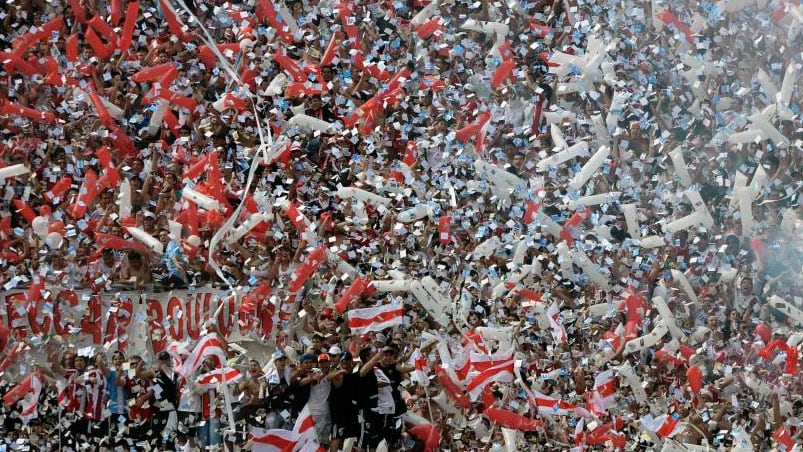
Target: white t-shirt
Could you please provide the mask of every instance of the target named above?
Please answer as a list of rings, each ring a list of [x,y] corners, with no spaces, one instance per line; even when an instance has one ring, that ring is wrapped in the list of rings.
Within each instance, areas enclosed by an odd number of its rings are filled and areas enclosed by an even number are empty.
[[[392,394],[391,381],[380,368],[376,367],[374,371],[377,378],[378,388],[378,396],[377,407],[373,410],[378,413],[387,415],[395,413],[395,403]]]
[[[328,398],[331,391],[331,383],[327,378],[311,386],[310,389],[310,396],[308,402],[309,410],[312,415],[319,416],[327,415],[329,412]]]

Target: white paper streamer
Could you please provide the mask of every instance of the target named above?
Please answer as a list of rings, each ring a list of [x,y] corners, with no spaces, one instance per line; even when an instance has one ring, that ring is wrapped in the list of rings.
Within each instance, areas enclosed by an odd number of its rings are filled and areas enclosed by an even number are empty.
[[[377,280],[371,281],[371,285],[375,288],[378,293],[395,292],[406,292],[410,290],[410,284],[411,284],[409,280],[397,280]]]
[[[605,290],[610,290],[609,278],[605,277],[598,269],[596,264],[589,259],[584,253],[577,250],[572,250],[571,254],[573,262],[578,265],[589,278],[592,281]]]
[[[506,452],[517,452],[517,444],[519,433],[519,431],[517,430],[504,427],[501,427],[501,431],[504,439]]]
[[[537,162],[536,167],[537,171],[543,171],[551,167],[555,167],[588,151],[589,147],[588,143],[584,141],[579,141],[570,147]]]
[[[592,114],[591,119],[594,126],[594,132],[597,139],[599,145],[608,145],[610,142],[610,135],[601,113],[599,114]]]
[[[574,273],[572,266],[573,262],[571,253],[565,241],[561,241],[556,247],[559,259],[559,264],[563,278],[567,280],[572,280]]]
[[[488,257],[495,253],[497,249],[501,248],[503,244],[497,236],[493,236],[476,246],[472,253],[473,255],[477,256]]]
[[[621,196],[622,192],[618,191],[612,191],[614,192],[603,193],[581,197],[576,200],[569,202],[567,206],[571,209],[575,209],[580,206],[590,206],[616,202]]]
[[[628,354],[634,353],[653,346],[659,342],[668,331],[668,329],[663,320],[663,319],[657,321],[652,331],[646,335],[640,337],[629,341],[626,344],[623,353]]]
[[[354,198],[358,200],[376,205],[388,206],[393,201],[389,198],[383,197],[362,189],[354,187],[340,187],[337,191],[337,196],[342,199],[350,198]]]
[[[497,342],[499,350],[507,350],[512,348],[513,338],[513,329],[509,327],[502,328],[484,327],[478,327],[474,330],[481,335],[484,341],[488,342],[493,341]]]
[[[637,402],[644,404],[648,401],[646,392],[640,379],[638,378],[629,362],[626,362],[615,368],[622,381],[628,386],[630,387]]]
[[[682,289],[689,299],[695,303],[699,302],[697,297],[691,286],[691,285],[686,277],[683,273],[676,269],[672,269],[671,272],[673,280],[678,281]]]
[[[126,227],[127,231],[136,239],[144,244],[149,249],[155,253],[159,255],[163,254],[164,249],[163,245],[160,241],[149,234],[142,229],[135,227]]]
[[[569,146],[565,140],[563,133],[560,127],[555,124],[550,124],[550,135],[555,146],[554,151],[564,150],[569,148]]]
[[[566,121],[573,122],[576,120],[576,115],[570,111],[558,108],[555,111],[551,110],[543,112],[543,116],[547,123],[552,124],[560,124]]]
[[[737,198],[741,215],[740,219],[742,227],[742,237],[750,237],[754,218],[752,210],[752,202],[754,195],[752,188],[748,187],[740,187],[734,189],[734,193]]]
[[[714,226],[714,220],[709,211],[699,192],[692,190],[688,189],[683,192],[687,198],[691,203],[695,211],[701,214],[702,222],[706,227],[710,228]]]
[[[569,184],[570,187],[578,190],[585,185],[585,184],[608,157],[610,153],[610,147],[603,145],[599,149],[583,166],[581,172],[575,175]]]
[[[769,99],[775,100],[777,97],[778,91],[776,87],[767,73],[763,69],[759,67],[756,76],[758,80],[760,85]]]
[[[410,21],[410,24],[414,27],[419,26],[423,24],[438,11],[440,0],[434,0],[417,13]]]
[[[267,220],[266,215],[259,213],[254,213],[244,222],[238,227],[232,231],[226,239],[225,243],[229,245],[239,240],[259,224]]]
[[[649,249],[660,247],[666,244],[664,237],[656,235],[652,235],[639,239],[638,243],[642,248]]]
[[[448,300],[442,293],[440,287],[434,279],[428,276],[426,276],[419,281],[415,280],[411,281],[409,285],[410,291],[433,318],[437,322],[443,327],[447,327],[450,322],[450,318],[451,304]]]
[[[288,84],[289,80],[286,74],[282,70],[272,79],[268,86],[265,90],[265,95],[270,96],[280,95],[283,91],[285,86]]]
[[[679,176],[682,183],[684,187],[689,187],[692,181],[691,177],[687,169],[685,160],[684,160],[682,148],[681,146],[677,146],[671,151],[668,154],[672,162],[673,167],[675,172]]]
[[[21,176],[30,172],[29,168],[22,164],[15,164],[0,169],[0,181],[13,177]]]
[[[668,306],[665,299],[659,295],[652,298],[652,303],[665,323],[670,333],[674,339],[680,340],[686,337],[685,333],[677,326],[675,317]]]
[[[633,238],[637,237],[641,235],[639,230],[638,223],[638,216],[636,204],[632,203],[625,204],[620,204],[619,207],[623,214],[624,215],[628,233]]]
[[[421,203],[415,206],[402,212],[397,215],[396,220],[403,223],[409,223],[420,219],[425,217],[429,215],[431,211],[430,207],[426,204]]]
[[[777,101],[782,106],[789,106],[794,85],[798,82],[798,69],[794,63],[790,62],[787,66],[781,89],[777,94]]]
[[[316,131],[321,133],[325,133],[329,132],[332,126],[332,123],[304,114],[295,114],[289,121],[290,125],[295,125],[308,131]]]
[[[492,194],[502,199],[508,200],[515,188],[522,188],[526,186],[525,182],[517,176],[502,168],[479,159],[473,163],[476,173],[486,179],[491,188]]]
[[[131,216],[132,211],[131,190],[130,183],[128,179],[123,179],[120,184],[119,205],[119,216],[122,218],[126,218]]]
[[[193,202],[200,207],[207,210],[224,210],[223,206],[218,201],[187,186],[182,189],[182,196],[183,198]]]
[[[755,127],[761,131],[762,137],[772,139],[776,145],[789,145],[789,141],[777,128],[773,126],[768,118],[762,113],[756,113],[748,117]]]

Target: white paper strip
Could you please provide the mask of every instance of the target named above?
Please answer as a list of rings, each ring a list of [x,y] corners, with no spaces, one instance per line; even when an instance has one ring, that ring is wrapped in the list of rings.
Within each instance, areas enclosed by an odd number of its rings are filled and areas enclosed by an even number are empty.
[[[16,164],[1,168],[0,169],[0,180],[4,180],[9,178],[18,176],[26,174],[30,172],[29,168],[22,164]]]
[[[120,218],[125,218],[130,217],[132,212],[131,189],[130,183],[128,179],[123,179],[120,184],[119,205],[119,214]]]
[[[200,207],[207,210],[225,210],[218,201],[187,186],[182,189],[182,197],[193,202]]]
[[[803,311],[800,310],[792,305],[788,303],[783,299],[776,295],[772,295],[770,298],[769,303],[771,306],[777,309],[793,320],[797,326],[803,326]]]
[[[670,333],[674,339],[680,340],[686,337],[685,333],[677,326],[675,317],[668,306],[665,299],[659,295],[652,298],[652,303],[665,323]]]
[[[618,191],[612,191],[614,192],[603,193],[581,197],[576,200],[569,202],[567,206],[571,209],[575,209],[580,206],[589,206],[612,203],[617,201],[621,196],[622,192]]]
[[[652,235],[639,239],[639,246],[646,249],[650,249],[660,247],[665,245],[666,243],[665,239],[661,236],[656,235]]]
[[[678,281],[682,289],[689,299],[695,303],[699,302],[697,297],[685,275],[677,269],[672,269],[671,272],[673,280]]]
[[[758,80],[760,85],[769,99],[774,100],[777,98],[778,91],[775,85],[767,73],[763,69],[759,67],[757,71],[756,76]]]
[[[631,390],[637,402],[644,404],[648,402],[646,391],[645,391],[641,381],[636,374],[629,362],[626,362],[615,368],[618,374],[624,383],[631,388]]]
[[[471,253],[476,256],[488,257],[490,256],[503,246],[503,244],[500,239],[496,236],[492,236],[492,237],[479,244]]]
[[[754,195],[752,188],[748,187],[740,187],[734,189],[734,193],[738,201],[741,217],[740,219],[742,228],[742,237],[750,237],[754,218],[752,210],[752,203]]]
[[[624,349],[623,354],[629,354],[634,353],[653,346],[659,343],[659,342],[668,331],[668,329],[662,319],[655,323],[655,326],[652,331],[646,335],[627,342]]]
[[[677,146],[670,152],[668,154],[672,162],[673,167],[675,172],[679,176],[682,183],[684,187],[690,187],[692,179],[686,167],[686,163],[683,156],[682,146]]]
[[[322,133],[327,133],[332,128],[332,123],[304,114],[295,114],[289,121],[290,124],[299,126],[299,127],[308,131],[316,131]]]
[[[583,166],[581,172],[575,175],[569,184],[570,187],[578,190],[584,186],[585,184],[604,162],[610,154],[610,147],[603,145],[599,149]]]
[[[383,197],[362,189],[354,187],[340,187],[337,191],[337,196],[342,199],[353,198],[364,202],[368,202],[375,205],[389,206],[392,201],[390,198]]]
[[[239,240],[258,225],[268,218],[262,213],[254,213],[249,216],[249,218],[238,227],[231,231],[230,235],[226,238],[225,243],[229,244],[229,245]]]
[[[605,290],[610,290],[609,278],[605,277],[599,270],[596,264],[582,252],[576,250],[572,250],[571,254],[573,262],[578,265],[589,278],[592,281]]]
[[[790,62],[787,66],[781,89],[777,96],[778,103],[782,106],[789,106],[794,86],[798,81],[798,71],[797,67],[794,63]]]
[[[591,119],[594,126],[594,132],[597,139],[599,145],[608,145],[610,142],[610,135],[601,114],[592,114]]]
[[[392,292],[406,292],[410,290],[410,280],[375,280],[371,281],[371,285],[375,288],[377,292],[381,293]]]
[[[443,295],[438,284],[433,278],[426,276],[419,281],[415,280],[411,281],[409,285],[410,291],[433,318],[437,322],[443,327],[449,326],[450,318],[451,304],[447,298]]]
[[[574,275],[572,264],[573,263],[571,254],[569,249],[565,241],[561,241],[556,247],[559,259],[559,264],[563,278],[567,280],[571,281]]]
[[[636,204],[632,203],[625,204],[620,204],[619,208],[623,213],[625,220],[628,232],[633,239],[641,235],[639,230],[638,223],[638,216]]]
[[[137,240],[141,242],[149,249],[155,253],[159,255],[163,254],[164,248],[162,243],[158,240],[143,230],[137,227],[126,227],[127,231]]]
[[[565,162],[574,158],[583,153],[587,152],[589,147],[588,143],[584,141],[579,141],[570,147],[537,162],[536,168],[539,172],[547,169],[550,167],[555,167]]]

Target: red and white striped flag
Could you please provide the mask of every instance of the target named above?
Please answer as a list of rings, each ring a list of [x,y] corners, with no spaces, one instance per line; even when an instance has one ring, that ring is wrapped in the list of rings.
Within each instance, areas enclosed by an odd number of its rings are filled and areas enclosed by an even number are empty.
[[[514,356],[511,354],[507,360],[485,370],[474,376],[468,384],[466,388],[472,401],[476,401],[487,385],[494,382],[501,382],[508,383],[514,381],[515,363]]]
[[[20,417],[26,425],[31,419],[35,419],[38,415],[37,409],[39,396],[43,385],[43,378],[37,373],[31,373],[17,385],[6,393],[3,398],[4,404],[11,405],[24,398],[21,404],[22,410]]]
[[[201,338],[198,342],[190,355],[178,371],[179,374],[185,377],[191,375],[200,367],[204,359],[209,356],[213,357],[216,362],[216,367],[222,367],[227,361],[224,345],[217,336],[217,333],[209,333]]]
[[[503,352],[492,354],[479,353],[474,351],[470,351],[469,358],[471,367],[480,372],[482,372],[491,368],[505,363],[510,360],[513,355],[513,349]]]
[[[370,332],[377,332],[395,326],[402,325],[403,315],[403,306],[395,304],[389,304],[376,307],[360,309],[355,309],[348,311],[349,325],[352,334],[361,335]]]
[[[677,412],[670,414],[664,414],[654,418],[649,414],[641,417],[640,420],[644,428],[662,438],[671,438],[684,430],[684,426],[679,421],[679,416]]]
[[[427,358],[421,353],[420,349],[416,349],[410,357],[410,364],[415,368],[411,375],[411,381],[412,381],[422,386],[429,386],[430,381],[428,377],[431,371],[427,364]]]
[[[535,390],[533,394],[534,398],[531,400],[531,404],[543,415],[559,415],[557,416],[568,415],[578,408],[576,405],[566,402],[560,398],[552,397],[541,393]]]
[[[792,438],[789,431],[786,429],[785,425],[781,424],[775,431],[773,435],[773,439],[778,443],[778,447],[780,451],[784,452],[788,452],[793,450],[795,446],[795,442]]]
[[[309,405],[305,405],[299,414],[293,429],[295,433],[299,434],[299,439],[294,450],[297,450],[312,441],[317,442],[317,435],[315,429],[315,423],[313,418],[309,409]]]
[[[557,302],[553,302],[548,308],[546,313],[552,328],[552,334],[554,341],[558,344],[567,343],[567,334],[565,328],[563,327],[561,314]]]
[[[588,400],[589,402],[589,410],[593,413],[598,416],[604,413],[607,408],[615,404],[615,397],[617,381],[612,368],[599,373],[595,376],[594,385],[591,396]]]
[[[252,427],[250,433],[250,440],[252,444],[251,452],[282,452],[288,450],[292,450],[299,440],[300,435],[293,431],[282,429],[272,429],[268,430]]]
[[[219,384],[225,381],[227,383],[233,383],[239,380],[242,376],[241,372],[236,369],[229,367],[225,367],[221,369],[217,369],[199,376],[196,380],[196,384],[202,388],[208,390],[217,388]]]

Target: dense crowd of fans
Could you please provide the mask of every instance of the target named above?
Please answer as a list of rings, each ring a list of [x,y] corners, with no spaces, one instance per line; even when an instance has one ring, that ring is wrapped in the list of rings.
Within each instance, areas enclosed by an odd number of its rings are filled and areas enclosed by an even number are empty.
[[[70,336],[22,334],[10,319],[1,329],[4,447],[11,450],[158,449],[281,450],[281,440],[301,449],[312,447],[406,450],[682,450],[699,447],[745,450],[791,450],[799,441],[803,389],[797,369],[803,312],[803,240],[799,201],[803,178],[803,126],[800,113],[802,12],[799,2],[739,0],[692,3],[678,1],[380,2],[322,0],[223,2],[59,0],[12,0],[0,14],[0,179],[5,194],[0,204],[0,280],[6,293],[28,294],[0,306],[7,320],[15,310],[43,309],[64,289],[114,299],[122,291],[153,293],[214,286],[274,316],[273,329],[253,346],[227,342],[212,321],[204,324],[200,341],[171,342],[164,352],[133,354],[79,344],[80,327]],[[359,310],[403,306],[403,319],[386,325],[355,322]]]

